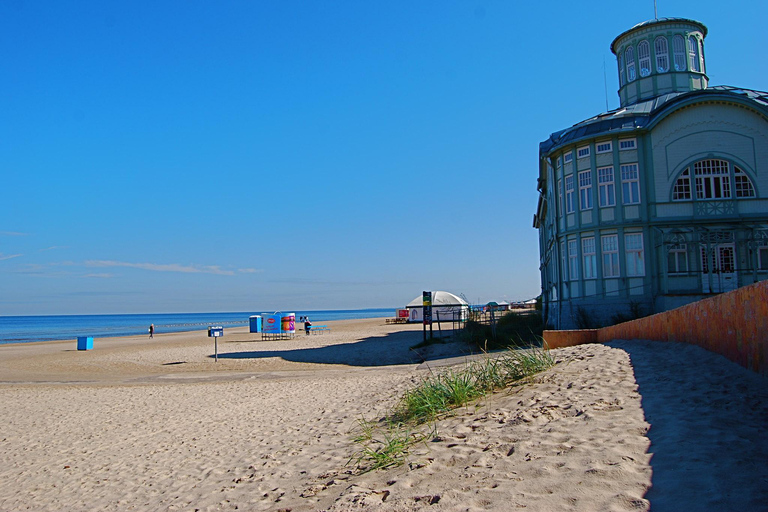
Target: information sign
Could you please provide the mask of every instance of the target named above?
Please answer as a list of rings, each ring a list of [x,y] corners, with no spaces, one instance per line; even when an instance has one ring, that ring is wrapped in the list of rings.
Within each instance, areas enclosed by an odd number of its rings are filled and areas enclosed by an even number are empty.
[[[424,291],[423,294],[423,319],[424,325],[432,325],[432,292]]]

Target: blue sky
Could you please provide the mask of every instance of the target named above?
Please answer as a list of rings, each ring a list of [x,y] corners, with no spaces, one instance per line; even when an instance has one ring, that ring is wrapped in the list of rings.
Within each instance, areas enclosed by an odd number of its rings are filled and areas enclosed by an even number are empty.
[[[535,209],[538,143],[557,131],[605,110],[604,62],[607,69],[608,108],[618,107],[616,65],[608,46],[617,34],[653,16],[653,2],[374,1],[302,2],[293,1],[31,2],[18,0],[0,3],[0,184],[0,315],[243,311],[399,307],[429,288],[463,294],[472,302],[527,299],[539,294],[537,233],[531,226]],[[764,0],[739,3],[659,1],[659,16],[693,17],[709,26],[705,47],[710,83],[768,90]]]

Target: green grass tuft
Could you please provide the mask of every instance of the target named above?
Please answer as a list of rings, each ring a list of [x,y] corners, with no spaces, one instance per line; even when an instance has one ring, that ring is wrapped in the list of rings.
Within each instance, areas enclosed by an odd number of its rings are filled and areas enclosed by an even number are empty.
[[[454,409],[466,406],[475,400],[495,390],[503,388],[532,376],[554,365],[554,360],[548,351],[540,348],[510,349],[498,357],[489,357],[469,363],[459,369],[448,369],[442,372],[433,374],[405,393],[391,415],[383,421],[383,427],[363,419],[359,421],[358,430],[353,439],[361,448],[351,460],[362,472],[404,464],[411,445],[426,439],[427,435],[421,433],[420,426],[428,422],[434,422]]]

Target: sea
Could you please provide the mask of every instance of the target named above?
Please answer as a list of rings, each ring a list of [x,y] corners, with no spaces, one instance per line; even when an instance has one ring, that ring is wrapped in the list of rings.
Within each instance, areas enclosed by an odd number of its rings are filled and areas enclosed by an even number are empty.
[[[0,344],[21,343],[45,341],[75,339],[82,336],[90,336],[96,338],[148,335],[149,324],[154,324],[156,334],[205,330],[209,326],[236,327],[249,325],[249,316],[271,314],[275,312],[221,312],[219,313],[171,313],[149,314],[93,315],[29,316],[0,316]],[[397,308],[381,308],[377,309],[285,311],[291,313],[295,313],[297,322],[301,316],[308,316],[314,324],[325,321],[389,317],[393,317]]]

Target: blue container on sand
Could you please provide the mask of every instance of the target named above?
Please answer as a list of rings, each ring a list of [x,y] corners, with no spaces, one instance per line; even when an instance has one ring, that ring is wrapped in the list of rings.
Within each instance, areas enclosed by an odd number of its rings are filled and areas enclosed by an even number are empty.
[[[93,350],[93,337],[77,337],[77,350]]]
[[[259,314],[254,316],[250,316],[249,319],[250,333],[262,333],[262,318]]]

